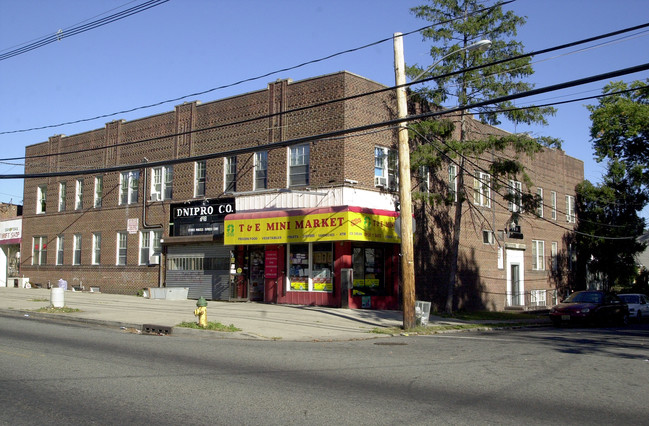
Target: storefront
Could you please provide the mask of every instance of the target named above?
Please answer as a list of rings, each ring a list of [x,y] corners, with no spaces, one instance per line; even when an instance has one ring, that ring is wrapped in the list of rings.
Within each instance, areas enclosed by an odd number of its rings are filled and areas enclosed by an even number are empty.
[[[0,221],[0,287],[11,287],[24,285],[19,276],[20,274],[19,268],[20,260],[20,248],[22,228],[22,219],[12,219],[10,220]]]
[[[399,309],[399,246],[400,240],[395,231],[395,221],[398,216],[397,212],[346,206],[328,208],[281,210],[269,210],[226,215],[224,244],[234,248],[235,258],[240,261],[235,267],[252,289],[252,283],[263,283],[263,289],[257,291],[265,302],[307,305],[359,308]]]
[[[188,298],[197,299],[201,296],[209,300],[247,300],[247,289],[239,288],[235,273],[231,274],[234,258],[233,247],[223,244],[224,231],[224,219],[226,215],[235,212],[235,203],[233,198],[225,199],[204,200],[173,204],[170,207],[170,217],[169,236],[161,240],[166,261],[165,266],[165,284],[167,288],[189,287]]]

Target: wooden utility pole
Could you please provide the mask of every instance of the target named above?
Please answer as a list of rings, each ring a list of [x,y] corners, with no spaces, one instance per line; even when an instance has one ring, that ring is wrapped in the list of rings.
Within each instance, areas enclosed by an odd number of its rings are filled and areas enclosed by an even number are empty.
[[[413,244],[411,186],[409,140],[407,122],[400,122],[398,131],[399,175],[399,186],[401,229],[401,284],[403,303],[403,328],[407,330],[415,327],[415,290]],[[397,102],[397,118],[407,118],[407,102],[405,86],[406,82],[405,67],[402,33],[395,33],[393,38],[394,48],[394,61]]]

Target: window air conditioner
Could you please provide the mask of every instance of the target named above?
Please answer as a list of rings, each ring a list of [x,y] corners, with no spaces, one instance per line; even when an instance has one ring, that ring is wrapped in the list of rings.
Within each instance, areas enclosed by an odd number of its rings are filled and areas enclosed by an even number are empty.
[[[151,196],[151,200],[154,201],[159,201],[160,199],[160,194],[158,193],[152,193]]]
[[[374,182],[375,186],[380,187],[386,187],[387,185],[387,178],[382,176],[375,176]]]
[[[160,256],[158,253],[157,255],[153,255],[149,257],[149,265],[158,265],[160,262]]]

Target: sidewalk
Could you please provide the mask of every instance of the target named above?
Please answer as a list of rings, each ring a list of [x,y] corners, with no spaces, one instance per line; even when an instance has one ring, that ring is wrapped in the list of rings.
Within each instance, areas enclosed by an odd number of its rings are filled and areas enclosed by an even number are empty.
[[[193,314],[196,304],[196,300],[177,300],[153,299],[124,295],[66,291],[64,297],[65,307],[79,309],[79,312],[55,314],[37,313],[37,309],[50,306],[50,289],[0,288],[0,316],[9,315],[34,320],[67,321],[129,329],[142,330],[144,325],[150,325],[154,329],[171,330],[171,334],[193,334],[201,337],[270,340],[309,341],[335,341],[376,338],[387,335],[370,333],[375,328],[401,327],[403,320],[401,311],[366,310],[256,303],[208,301],[207,311],[208,321],[221,323],[225,325],[233,325],[242,331],[231,333],[189,329],[175,326],[183,322],[197,322]],[[448,324],[453,321],[432,317],[429,325],[440,323]]]

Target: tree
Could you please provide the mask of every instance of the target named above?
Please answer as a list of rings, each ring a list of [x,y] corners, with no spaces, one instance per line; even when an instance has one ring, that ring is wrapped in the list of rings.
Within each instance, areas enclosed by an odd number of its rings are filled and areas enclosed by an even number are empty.
[[[440,64],[427,72],[425,66],[413,65],[406,69],[411,78],[418,76],[422,78],[446,74],[522,54],[524,45],[514,39],[518,27],[524,24],[525,19],[509,11],[505,12],[500,5],[485,6],[485,2],[477,0],[429,0],[427,4],[410,9],[418,17],[434,24],[422,31],[424,40],[433,42],[430,52],[432,60]],[[452,223],[452,238],[449,251],[450,262],[445,308],[446,312],[452,312],[458,273],[459,247],[464,203],[468,199],[464,183],[466,174],[466,157],[482,155],[486,152],[501,152],[509,148],[518,154],[532,155],[542,149],[544,143],[558,145],[558,140],[536,140],[526,135],[489,136],[480,134],[469,127],[468,113],[463,111],[451,119],[459,125],[459,132],[447,131],[439,132],[439,124],[424,122],[414,125],[415,137],[419,136],[418,146],[413,151],[412,168],[427,166],[431,172],[439,173],[441,166],[453,160],[458,166],[457,181],[458,192],[444,198],[454,201],[454,210]],[[526,57],[480,69],[435,79],[433,87],[427,86],[417,91],[418,98],[441,108],[442,104],[452,99],[462,108],[478,101],[526,91],[534,86],[521,80],[532,74],[531,59]],[[553,108],[515,109],[510,101],[487,107],[482,107],[474,110],[482,122],[493,125],[499,124],[501,118],[517,123],[535,123],[546,124],[545,116],[555,113]],[[497,189],[501,186],[499,179],[525,174],[520,162],[499,156],[495,158],[489,170],[490,180],[487,184]],[[467,51],[468,46],[482,39],[491,40],[491,47],[486,54]],[[534,200],[533,196],[527,192],[526,200]],[[466,203],[471,209],[473,203]]]
[[[579,253],[577,269],[581,272],[578,282],[586,284],[589,280],[600,281],[605,289],[609,290],[613,287],[629,288],[637,275],[635,256],[645,248],[645,244],[639,242],[637,238],[644,232],[645,220],[639,217],[638,213],[646,203],[647,197],[638,184],[639,174],[628,173],[624,164],[617,159],[612,159],[608,165],[608,170],[602,184],[596,186],[586,180],[577,187],[576,211],[578,219],[576,242]]]

